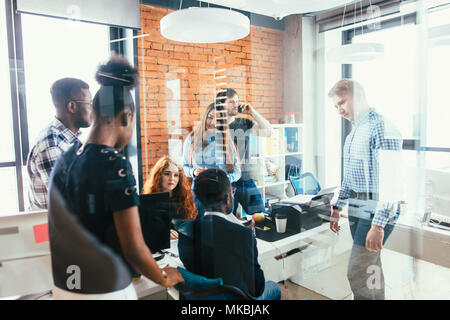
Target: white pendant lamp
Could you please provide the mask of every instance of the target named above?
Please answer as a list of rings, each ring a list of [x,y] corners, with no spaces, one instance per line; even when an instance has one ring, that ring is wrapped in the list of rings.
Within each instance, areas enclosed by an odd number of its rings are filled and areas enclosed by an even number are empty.
[[[429,43],[433,46],[435,46],[450,45],[450,24],[444,24],[446,25],[441,25],[429,28],[428,31],[428,37]]]
[[[232,41],[246,37],[250,31],[250,22],[248,17],[238,12],[227,9],[204,7],[190,7],[192,8],[183,9],[172,12],[163,17],[160,21],[160,28],[162,36],[170,40],[182,42],[195,43],[214,43]]]
[[[286,16],[293,14],[301,14],[325,10],[340,6],[341,6],[352,1],[353,0],[207,0],[206,2],[222,6],[231,7],[236,9],[273,17],[278,20],[282,19]]]
[[[384,45],[380,43],[363,42],[365,43],[353,43],[340,46],[329,50],[327,54],[327,58],[332,61],[342,64],[352,64],[358,62],[368,61],[376,59],[384,53]]]
[[[331,49],[327,52],[327,56],[328,60],[338,63],[343,64],[351,64],[360,62],[369,61],[376,59],[383,55],[384,51],[384,46],[382,43],[370,42],[363,42],[359,43],[352,43],[339,46]],[[357,24],[356,17],[357,8],[355,2],[355,17],[354,24]],[[341,28],[343,26],[345,15],[345,11],[346,7],[344,7],[344,11],[343,16]],[[361,23],[362,21],[362,1],[360,5],[361,17]]]

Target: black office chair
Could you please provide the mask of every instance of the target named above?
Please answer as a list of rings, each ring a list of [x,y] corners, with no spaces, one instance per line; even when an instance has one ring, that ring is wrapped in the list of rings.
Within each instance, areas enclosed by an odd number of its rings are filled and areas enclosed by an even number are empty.
[[[222,278],[218,278],[210,279],[191,272],[183,268],[179,267],[177,268],[182,275],[185,282],[175,285],[175,288],[179,291],[179,300],[250,300],[254,300],[254,298],[246,294],[241,290],[235,286],[223,284]]]

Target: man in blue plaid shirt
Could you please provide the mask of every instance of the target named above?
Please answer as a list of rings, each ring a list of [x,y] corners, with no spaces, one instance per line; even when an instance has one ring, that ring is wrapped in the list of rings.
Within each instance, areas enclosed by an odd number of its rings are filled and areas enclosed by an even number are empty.
[[[343,150],[343,179],[337,203],[334,207],[330,227],[332,231],[338,232],[340,228],[338,224],[340,213],[344,206],[348,204],[348,216],[353,245],[347,275],[355,299],[384,299],[384,278],[381,266],[380,251],[392,231],[399,212],[399,201],[380,201],[379,194],[379,177],[380,171],[379,160],[381,152],[395,152],[397,155],[402,148],[402,139],[400,133],[372,108],[368,105],[363,88],[358,82],[348,79],[344,79],[337,82],[328,94],[341,116],[352,123],[352,130],[346,138]]]
[[[47,209],[47,198],[48,186],[51,172],[58,158],[76,142],[79,142],[78,138],[81,133],[79,129],[83,127],[89,127],[92,121],[92,102],[91,95],[88,84],[81,80],[72,78],[63,78],[55,82],[51,88],[51,92],[52,100],[56,109],[56,114],[55,118],[50,125],[41,131],[38,137],[37,142],[31,150],[28,156],[27,167],[30,183],[28,195],[30,204],[30,210],[34,210]]]

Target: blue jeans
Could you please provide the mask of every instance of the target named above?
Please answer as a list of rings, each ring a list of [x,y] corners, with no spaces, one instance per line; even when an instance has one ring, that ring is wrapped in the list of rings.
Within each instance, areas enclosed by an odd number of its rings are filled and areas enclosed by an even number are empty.
[[[263,293],[259,296],[257,297],[253,297],[253,299],[258,300],[280,300],[281,298],[281,290],[277,283],[276,283],[272,281],[266,281]],[[236,298],[235,296],[228,294],[217,294],[219,295],[215,295],[202,298],[192,298],[186,297],[186,300],[235,300]]]
[[[278,284],[272,281],[266,281],[263,293],[258,297],[255,298],[255,300],[280,300],[281,298],[281,290]]]
[[[236,188],[236,192],[234,198],[233,210],[232,213],[235,214],[239,203],[240,203],[244,211],[248,214],[253,214],[259,212],[265,212],[265,207],[263,202],[262,197],[255,183],[252,179],[246,180],[239,179],[231,185]]]
[[[375,252],[371,252],[366,249],[366,237],[371,227],[373,216],[372,212],[375,212],[378,202],[373,200],[361,201],[350,199],[349,202],[348,217],[353,243],[352,249],[347,271],[347,277],[355,300],[385,300],[385,289],[384,276],[380,257],[381,251]],[[384,229],[384,233],[383,246],[394,229],[396,219],[391,219]]]

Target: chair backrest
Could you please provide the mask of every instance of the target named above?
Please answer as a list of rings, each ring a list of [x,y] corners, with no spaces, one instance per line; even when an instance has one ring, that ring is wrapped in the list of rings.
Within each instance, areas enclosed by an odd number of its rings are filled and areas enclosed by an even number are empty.
[[[302,194],[306,194],[313,195],[318,193],[321,189],[321,187],[319,183],[312,173],[306,173],[302,175],[297,177],[289,177],[291,183],[293,187],[294,191],[296,195]]]
[[[191,272],[183,268],[178,267],[179,272],[181,273],[185,282],[181,284],[177,284],[175,287],[179,292],[179,296],[180,300],[227,300],[231,299],[236,300],[250,300],[251,298],[246,295],[242,290],[234,286],[228,285],[224,285],[222,278],[213,278],[215,279],[207,278]]]

